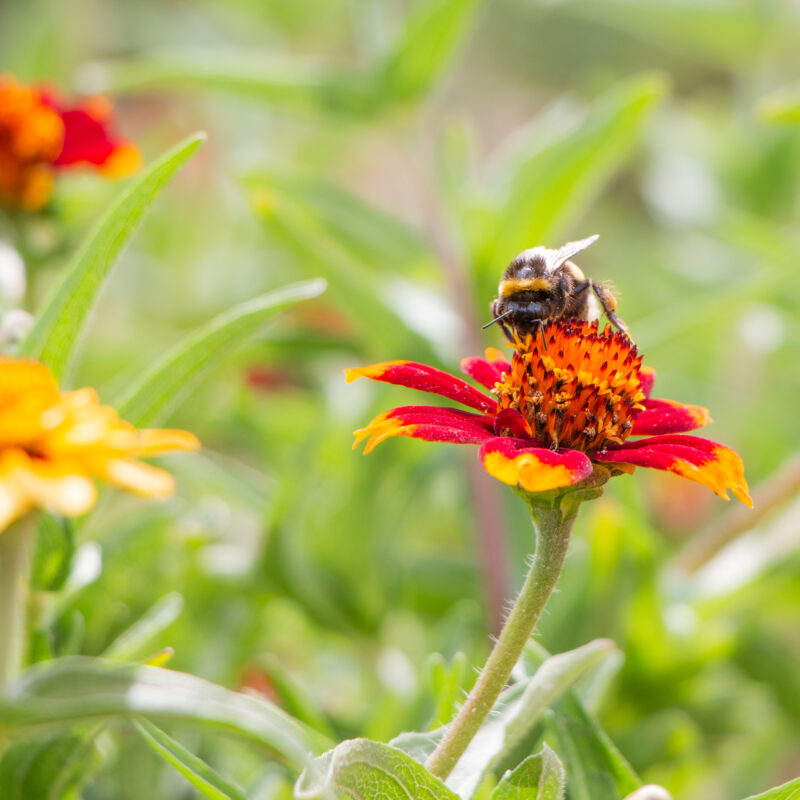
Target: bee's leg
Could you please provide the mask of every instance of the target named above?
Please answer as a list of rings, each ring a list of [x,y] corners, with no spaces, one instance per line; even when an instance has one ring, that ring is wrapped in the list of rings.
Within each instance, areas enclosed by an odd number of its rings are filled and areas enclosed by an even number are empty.
[[[547,347],[547,343],[546,338],[544,332],[544,323],[542,319],[537,320],[538,331],[537,331],[541,338],[544,351],[547,352],[548,348]]]
[[[501,329],[506,338],[513,344],[515,342],[515,338],[513,333],[504,320],[498,320],[497,324]]]
[[[622,332],[627,332],[627,326],[621,318],[616,313],[616,300],[613,294],[608,288],[601,284],[591,280],[587,280],[587,286],[591,286],[602,307],[604,312],[611,323]],[[580,286],[580,291],[584,288]]]
[[[492,314],[493,320],[497,322],[498,325],[509,342],[514,342],[514,337],[512,332],[499,312],[497,306],[499,301],[495,300],[490,305],[490,313]]]

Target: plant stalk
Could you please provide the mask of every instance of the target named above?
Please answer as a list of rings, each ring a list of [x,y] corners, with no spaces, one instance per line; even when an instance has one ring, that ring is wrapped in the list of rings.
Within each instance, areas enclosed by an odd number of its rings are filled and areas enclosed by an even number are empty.
[[[444,737],[425,764],[428,771],[443,780],[449,775],[486,719],[508,681],[555,587],[562,570],[569,544],[571,532],[580,503],[564,498],[553,507],[543,507],[533,504],[531,497],[527,497],[536,530],[536,548],[527,577],[484,668],[461,709],[449,727]]]
[[[23,661],[26,629],[26,614],[30,560],[34,530],[33,517],[29,516],[24,519],[16,522],[0,533],[0,693],[4,691],[8,685],[21,671]]]

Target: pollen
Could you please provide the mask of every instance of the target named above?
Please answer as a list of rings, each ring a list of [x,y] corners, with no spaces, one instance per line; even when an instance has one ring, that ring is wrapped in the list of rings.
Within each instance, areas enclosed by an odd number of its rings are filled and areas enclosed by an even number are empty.
[[[511,346],[514,350],[510,368],[492,390],[498,400],[498,409],[517,409],[530,425],[534,438],[552,448],[566,447],[586,452],[598,450],[623,442],[629,434],[645,398],[641,377],[641,357],[629,336],[608,327],[601,331],[596,321],[591,323],[577,320],[558,320],[544,326],[540,334],[518,337]]]

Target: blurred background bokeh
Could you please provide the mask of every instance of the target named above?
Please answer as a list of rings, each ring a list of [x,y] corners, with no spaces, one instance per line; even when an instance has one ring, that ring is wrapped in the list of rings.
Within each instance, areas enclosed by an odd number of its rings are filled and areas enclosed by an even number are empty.
[[[70,578],[42,637],[41,655],[100,654],[133,623],[151,620],[153,635],[139,657],[171,645],[173,666],[233,687],[250,686],[335,737],[367,736],[382,740],[435,723],[443,680],[457,693],[484,659],[504,605],[521,579],[533,539],[524,503],[477,468],[475,451],[392,439],[367,457],[351,452],[352,432],[385,407],[415,402],[404,389],[344,382],[343,367],[405,357],[456,370],[460,358],[502,341],[498,329],[481,332],[500,272],[519,249],[601,234],[579,262],[592,277],[612,283],[633,337],[658,375],[657,394],[710,407],[715,422],[708,435],[740,451],[752,486],[783,472],[783,501],[754,525],[726,516],[731,508],[703,488],[668,475],[639,473],[613,481],[602,499],[583,508],[561,587],[540,627],[542,644],[557,653],[600,636],[613,638],[624,655],[585,691],[586,701],[639,774],[685,800],[735,800],[800,773],[800,529],[795,456],[800,438],[800,274],[798,254],[800,115],[791,82],[799,77],[800,5],[776,0],[493,0],[332,0],[296,3],[271,0],[0,0],[0,70],[70,92],[112,94],[121,131],[152,158],[193,130],[207,130],[208,142],[164,196],[117,267],[93,321],[74,382],[111,394],[194,326],[238,301],[302,278],[323,276],[330,287],[320,299],[299,305],[236,355],[170,421],[201,436],[203,455],[174,461],[181,498],[132,515],[132,502],[111,494],[77,531]],[[1,235],[21,249],[27,264],[27,308],[35,310],[59,269],[120,187],[85,174],[62,179],[49,212]],[[194,796],[122,728],[106,738],[81,796],[87,799]],[[291,779],[256,752],[215,739],[196,747],[263,799],[291,797]]]

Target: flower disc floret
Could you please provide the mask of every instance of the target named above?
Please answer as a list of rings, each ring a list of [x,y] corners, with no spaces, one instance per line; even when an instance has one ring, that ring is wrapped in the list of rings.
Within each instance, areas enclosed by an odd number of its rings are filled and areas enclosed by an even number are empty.
[[[642,359],[632,341],[623,333],[607,328],[600,332],[598,324],[565,319],[548,325],[541,337],[530,335],[517,340],[510,367],[491,390],[498,399],[498,408],[518,410],[527,423],[532,437],[550,448],[567,447],[585,452],[602,449],[625,440],[631,431],[638,412],[644,410],[645,395],[640,376]]]

